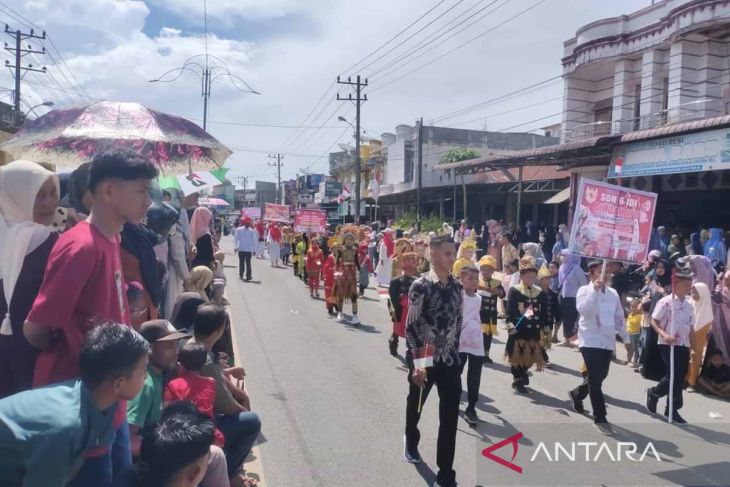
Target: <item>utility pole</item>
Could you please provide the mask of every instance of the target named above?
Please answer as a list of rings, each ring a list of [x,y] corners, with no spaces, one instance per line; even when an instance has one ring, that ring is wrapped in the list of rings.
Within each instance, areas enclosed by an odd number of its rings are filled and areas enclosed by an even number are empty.
[[[419,233],[421,231],[422,209],[422,177],[423,157],[422,159],[423,151],[423,118],[421,117],[419,122],[418,139],[418,160],[417,177],[416,208],[416,226]]]
[[[240,176],[237,178],[239,182],[243,187],[243,192],[244,196],[243,201],[243,207],[247,207],[246,195],[247,183],[249,177],[247,176]]]
[[[206,66],[203,71],[202,84],[203,108],[203,130],[207,132],[207,122],[208,102],[210,98],[211,94],[211,70]]]
[[[29,39],[46,39],[46,35],[45,31],[40,35],[35,34],[32,28],[29,33],[24,33],[19,30],[12,31],[6,23],[4,32],[10,36],[15,38],[15,47],[10,47],[8,43],[4,43],[4,49],[15,55],[15,64],[11,65],[9,60],[5,60],[5,66],[9,68],[13,74],[15,82],[14,97],[14,116],[15,126],[19,126],[22,119],[20,110],[21,100],[21,80],[28,71],[47,73],[46,67],[36,68],[31,64],[25,65],[22,64],[22,57],[28,54],[46,54],[45,46],[40,50],[35,50],[29,43],[26,48],[22,48],[22,41]]]
[[[356,144],[355,177],[355,212],[354,221],[357,226],[360,222],[361,170],[360,141],[361,111],[361,104],[367,101],[367,95],[362,95],[362,88],[368,86],[368,81],[366,78],[363,83],[359,74],[354,82],[348,77],[347,81],[341,81],[339,75],[337,78],[337,84],[356,86],[356,96],[354,99],[350,93],[347,98],[341,96],[337,93],[337,100],[345,100],[354,102],[356,109],[355,140]]]
[[[269,162],[268,165],[273,167],[277,167],[277,204],[281,204],[281,168],[284,163],[281,162],[285,155],[279,154],[269,154],[268,157],[272,159],[276,159],[276,162]]]

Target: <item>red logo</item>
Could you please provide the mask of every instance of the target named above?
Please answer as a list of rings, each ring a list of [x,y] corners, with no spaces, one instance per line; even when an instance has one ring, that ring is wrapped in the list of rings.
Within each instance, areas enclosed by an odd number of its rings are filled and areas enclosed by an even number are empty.
[[[522,474],[522,467],[512,463],[516,457],[519,447],[518,442],[524,435],[520,432],[512,436],[490,446],[486,448],[482,451],[482,455],[487,458],[515,471],[520,474]],[[492,453],[508,444],[512,444],[513,449],[512,458],[508,461],[501,457],[495,455]]]

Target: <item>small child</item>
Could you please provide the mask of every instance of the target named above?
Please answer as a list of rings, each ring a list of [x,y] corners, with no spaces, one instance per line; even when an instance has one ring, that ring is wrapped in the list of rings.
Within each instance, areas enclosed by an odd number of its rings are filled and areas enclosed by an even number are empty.
[[[179,353],[178,358],[182,368],[181,374],[176,378],[170,381],[165,388],[164,395],[164,403],[167,404],[176,401],[189,401],[202,413],[214,420],[214,407],[216,396],[216,384],[213,378],[200,376],[200,372],[206,364],[207,352],[202,344],[189,341],[182,348]],[[215,433],[215,444],[223,449],[225,442],[223,435],[217,427]]]
[[[630,307],[630,312],[626,320],[626,329],[629,336],[632,349],[628,354],[627,359],[629,365],[634,368],[638,366],[640,340],[641,334],[641,328],[643,317],[643,313],[641,307],[641,300],[637,297],[631,298]]]
[[[492,363],[493,361],[489,356],[493,336],[497,334],[497,306],[498,298],[505,298],[505,292],[502,284],[498,279],[494,279],[493,275],[496,268],[496,259],[489,255],[484,255],[479,262],[479,273],[478,293],[481,298],[480,317],[480,321],[483,335],[484,359],[485,363]]]
[[[334,274],[336,266],[333,253],[336,246],[330,248],[331,252],[326,259],[322,268],[323,285],[325,297],[325,302],[329,317],[330,316],[335,316],[340,311],[333,295],[335,280]]]
[[[324,258],[323,253],[319,246],[319,238],[312,238],[310,241],[310,247],[307,253],[305,264],[306,265],[307,281],[310,293],[310,298],[319,297],[319,288],[320,274]]]
[[[364,296],[364,292],[369,284],[369,274],[373,272],[372,263],[368,251],[367,242],[363,241],[358,248],[358,260],[360,265],[359,270],[358,282],[359,286],[359,292],[360,296]]]
[[[397,356],[399,337],[405,338],[406,321],[408,310],[408,294],[411,286],[416,279],[417,261],[417,257],[415,253],[407,252],[401,255],[401,275],[391,280],[389,286],[389,295],[388,306],[393,324],[392,336],[388,339],[390,355]]]
[[[561,321],[561,313],[558,298],[558,293],[551,288],[552,275],[548,268],[543,264],[538,273],[539,285],[545,297],[546,310],[549,328],[541,331],[541,337],[540,341],[542,346],[542,352],[545,363],[545,367],[552,368],[546,350],[551,348],[553,332]]]
[[[715,350],[710,355],[708,362],[703,368],[697,383],[701,389],[724,399],[730,399],[730,366],[724,363],[723,355],[719,350]]]
[[[468,361],[467,382],[467,391],[468,403],[464,413],[465,420],[471,425],[476,425],[479,421],[475,408],[478,399],[482,367],[485,354],[483,336],[481,325],[480,312],[482,304],[482,298],[476,294],[479,284],[479,272],[475,266],[467,263],[461,268],[459,278],[463,287],[463,324],[459,342],[460,374],[462,374]]]

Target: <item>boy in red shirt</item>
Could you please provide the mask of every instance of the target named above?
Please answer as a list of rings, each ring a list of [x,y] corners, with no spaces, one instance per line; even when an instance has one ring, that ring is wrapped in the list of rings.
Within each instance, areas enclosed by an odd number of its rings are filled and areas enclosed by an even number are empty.
[[[135,152],[128,150],[115,150],[96,155],[90,165],[88,186],[92,199],[92,209],[87,220],[80,222],[61,236],[51,252],[39,293],[24,325],[24,333],[29,343],[41,350],[38,356],[34,376],[34,387],[79,377],[79,356],[85,334],[96,325],[106,320],[131,325],[123,280],[120,253],[120,233],[124,223],[140,224],[152,202],[148,193],[152,180],[158,176],[155,166]],[[79,485],[108,485],[132,465],[125,404],[120,404],[116,424],[118,426],[114,457],[117,464],[113,466],[109,445],[94,453],[94,459],[88,459],[75,481]]]
[[[190,401],[202,413],[215,420],[214,411],[214,406],[216,395],[216,384],[213,378],[201,376],[198,372],[206,365],[207,352],[203,345],[190,341],[183,346],[177,358],[182,366],[181,374],[167,384],[164,394],[164,403],[167,404],[176,401]],[[223,449],[225,442],[224,437],[220,430],[215,428],[215,444]]]

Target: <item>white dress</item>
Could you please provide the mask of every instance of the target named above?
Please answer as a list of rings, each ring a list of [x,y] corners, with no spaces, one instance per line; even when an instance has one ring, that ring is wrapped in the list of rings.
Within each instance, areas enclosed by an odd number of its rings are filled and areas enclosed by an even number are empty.
[[[377,282],[380,287],[389,287],[392,273],[392,257],[387,257],[387,247],[382,241],[379,248],[379,262],[375,270]]]

